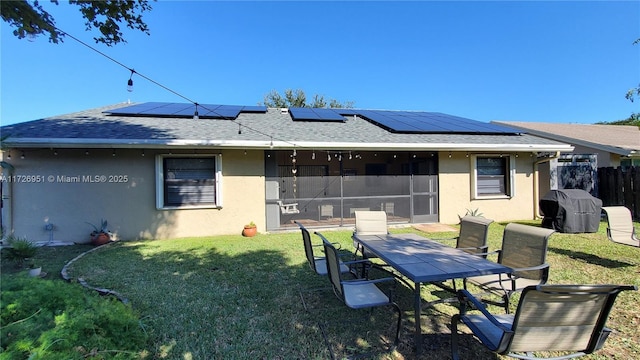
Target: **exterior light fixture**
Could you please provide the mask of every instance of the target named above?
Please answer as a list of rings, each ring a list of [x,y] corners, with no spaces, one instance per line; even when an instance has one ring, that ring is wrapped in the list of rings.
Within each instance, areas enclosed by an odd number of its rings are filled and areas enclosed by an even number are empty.
[[[193,116],[193,120],[199,120],[198,107],[199,104],[197,102],[193,104],[195,104],[195,111]]]
[[[127,83],[127,90],[128,92],[132,92],[133,90],[133,82],[132,77],[136,70],[130,69],[131,73],[130,77]]]

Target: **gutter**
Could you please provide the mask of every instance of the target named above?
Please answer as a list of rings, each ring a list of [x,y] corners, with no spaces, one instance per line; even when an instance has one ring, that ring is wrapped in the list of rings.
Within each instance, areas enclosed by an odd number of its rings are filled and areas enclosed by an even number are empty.
[[[539,213],[539,201],[540,197],[539,190],[539,165],[546,162],[549,162],[560,157],[560,153],[559,151],[554,154],[537,160],[533,164],[533,173],[534,177],[533,186],[534,214],[533,218],[536,219],[540,218]]]
[[[35,148],[90,148],[115,149],[119,148],[136,149],[192,147],[218,149],[222,148],[231,149],[261,149],[266,150],[270,149],[279,150],[305,149],[326,150],[378,150],[435,151],[482,151],[545,152],[572,151],[573,147],[567,144],[510,144],[488,143],[376,143],[346,142],[306,142],[259,140],[184,140],[162,139],[155,140],[141,139],[79,139],[57,138],[20,138],[5,142],[7,147]]]

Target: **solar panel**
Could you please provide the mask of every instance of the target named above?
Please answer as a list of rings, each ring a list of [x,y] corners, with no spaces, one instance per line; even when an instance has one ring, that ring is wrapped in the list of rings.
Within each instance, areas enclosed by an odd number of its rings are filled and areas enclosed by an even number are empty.
[[[267,111],[267,107],[265,106],[243,106],[241,113],[242,112],[254,112],[263,113]]]
[[[105,111],[105,113],[118,114],[139,114],[145,111],[147,111],[152,109],[157,108],[163,105],[163,103],[153,102],[149,102],[145,103],[132,105],[126,107]]]
[[[371,122],[392,132],[405,133],[435,133],[488,134],[515,134],[519,132],[507,127],[460,117],[440,113],[426,112],[392,111],[380,110],[363,110],[358,112],[358,114]]]
[[[336,109],[332,109],[337,113],[338,113],[342,115],[357,115],[359,111],[360,110],[352,109],[348,109],[338,108],[334,108]]]
[[[327,108],[289,108],[289,111],[294,121],[338,121],[343,122],[347,120],[341,115],[333,109]]]
[[[146,102],[146,103],[132,105],[121,108],[105,111],[105,113],[114,115],[137,116],[174,117],[193,117],[196,110],[195,104],[185,103]],[[238,117],[241,112],[267,112],[266,106],[252,106],[230,105],[202,104],[198,104],[197,108],[199,117],[205,119],[234,119]]]

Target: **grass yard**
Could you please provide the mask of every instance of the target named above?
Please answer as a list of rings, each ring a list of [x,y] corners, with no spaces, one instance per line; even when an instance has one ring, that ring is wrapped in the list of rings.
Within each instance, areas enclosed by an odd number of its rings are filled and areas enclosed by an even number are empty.
[[[323,337],[323,332],[337,357],[367,352],[384,346],[392,341],[395,323],[392,309],[352,310],[341,304],[328,287],[328,280],[315,275],[306,264],[300,232],[260,235],[255,237],[227,236],[113,243],[84,256],[69,267],[69,275],[75,279],[81,278],[93,286],[111,289],[125,297],[140,315],[141,325],[150,338],[147,348],[139,350],[141,359],[328,359],[330,355]],[[640,249],[608,242],[604,230],[607,223],[602,223],[597,234],[555,234],[550,238],[548,261],[551,265],[550,283],[629,284],[640,286]],[[584,359],[623,359],[640,358],[640,292],[624,292],[618,298],[608,324],[614,330],[603,350]],[[424,353],[419,359],[450,359],[450,316],[458,311],[454,305],[440,304],[423,308]],[[416,359],[413,349],[413,310],[411,290],[398,283],[395,298],[404,312],[400,347],[392,354],[376,355],[382,359]],[[43,281],[59,281],[61,286],[79,286],[57,280],[62,265],[89,246],[42,248],[37,256],[49,274]],[[470,336],[463,336],[461,343],[461,357],[479,360],[502,358],[489,353]],[[329,240],[341,243],[343,249],[352,250],[351,231],[327,231],[322,232]],[[504,224],[493,223],[490,227],[490,250],[499,249]],[[428,301],[449,295],[430,285],[423,289],[423,298]],[[428,237],[448,237],[456,233],[425,233],[409,228],[399,228],[391,232],[415,232]],[[10,267],[2,263],[3,277],[12,276]],[[310,309],[305,311],[300,296],[301,292]],[[312,234],[312,240],[319,245],[320,239]]]

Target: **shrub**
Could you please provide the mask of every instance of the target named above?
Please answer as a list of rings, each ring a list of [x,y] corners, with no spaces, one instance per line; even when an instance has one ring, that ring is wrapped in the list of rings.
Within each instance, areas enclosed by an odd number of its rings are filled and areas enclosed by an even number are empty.
[[[2,292],[0,296],[0,342],[1,346],[0,359],[71,359],[96,358],[139,359],[147,340],[138,317],[130,307],[112,298],[103,297],[72,284],[68,284],[59,280],[51,281],[19,275],[2,277]]]
[[[26,260],[35,256],[39,247],[25,238],[17,237],[10,235],[7,239],[8,244],[12,247],[4,249],[3,253],[3,257],[9,261],[14,262],[17,267],[22,267]]]

